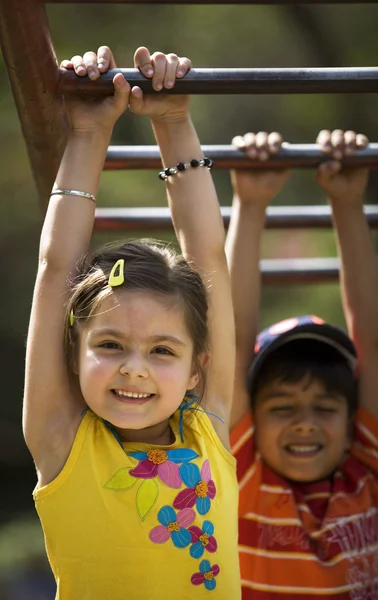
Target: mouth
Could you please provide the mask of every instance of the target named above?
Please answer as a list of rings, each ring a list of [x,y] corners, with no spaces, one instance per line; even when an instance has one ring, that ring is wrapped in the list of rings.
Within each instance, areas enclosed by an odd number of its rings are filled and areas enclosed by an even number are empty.
[[[147,402],[154,398],[156,394],[146,393],[141,393],[124,390],[118,389],[112,389],[111,391],[114,396],[121,401],[125,403],[142,404]]]
[[[299,458],[311,458],[315,456],[321,452],[324,447],[320,444],[287,444],[284,448],[285,451],[292,456]]]

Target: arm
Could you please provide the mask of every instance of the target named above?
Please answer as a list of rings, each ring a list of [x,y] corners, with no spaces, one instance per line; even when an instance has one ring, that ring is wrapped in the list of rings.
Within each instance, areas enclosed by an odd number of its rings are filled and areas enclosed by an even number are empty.
[[[77,262],[88,251],[94,220],[95,203],[87,198],[59,195],[53,195],[49,203],[41,235],[38,269],[33,298],[28,337],[26,359],[26,373],[23,415],[23,426],[25,438],[37,466],[40,484],[52,480],[63,466],[71,447],[78,426],[84,401],[74,393],[70,385],[63,347],[63,338],[65,315],[65,304],[69,291],[68,281],[75,276]],[[114,122],[127,106],[129,87],[122,76],[117,75],[115,81],[115,96],[95,104],[73,99],[67,101],[72,128],[53,189],[68,189],[84,191],[96,195],[99,181]],[[96,53],[87,53],[83,58],[75,57],[70,61],[63,61],[62,66],[74,69],[84,76],[91,65],[95,72],[93,80],[99,76]],[[112,60],[109,49],[101,48],[97,59],[104,58],[104,71]]]
[[[209,170],[203,167],[189,169],[169,178],[167,182],[168,203],[171,209],[174,226],[183,254],[188,261],[192,260],[206,282],[209,296],[210,358],[207,367],[206,387],[203,403],[205,409],[216,414],[224,420],[224,425],[217,419],[212,419],[215,428],[224,445],[229,446],[228,435],[229,418],[231,407],[234,372],[234,325],[229,278],[224,248],[224,229],[216,193]],[[199,141],[188,112],[188,98],[181,96],[164,96],[144,99],[139,89],[136,96],[133,89],[131,107],[133,111],[150,117],[156,139],[159,145],[164,167],[174,166],[179,162],[186,162],[203,157]],[[135,55],[136,65],[146,74],[146,65],[152,66],[155,72],[153,83],[155,86],[160,76],[165,85],[169,79],[174,81],[175,76],[182,67],[185,72],[191,63],[186,59],[179,59],[173,55],[166,57],[160,54],[150,55],[146,48],[140,48]]]
[[[273,170],[255,171],[238,170],[232,172],[231,176],[234,192],[230,225],[227,237],[226,248],[231,280],[236,332],[236,363],[234,395],[231,417],[231,429],[235,426],[250,408],[251,404],[246,387],[247,374],[251,363],[258,329],[258,320],[260,305],[261,283],[259,264],[261,239],[264,226],[267,206],[280,190],[289,176],[289,170]],[[275,133],[260,132],[256,135],[251,133],[234,138],[233,143],[240,149],[245,150],[250,157],[265,160],[278,151],[282,143],[281,135]]]
[[[358,354],[360,384],[359,389],[359,402],[378,419],[378,402],[377,398],[378,382],[378,272],[376,255],[363,209],[363,200],[368,178],[368,169],[345,169],[339,161],[344,154],[349,155],[357,149],[365,146],[367,142],[365,136],[357,135],[353,132],[344,132],[337,130],[331,133],[325,130],[319,134],[318,143],[336,159],[325,163],[318,168],[318,183],[326,192],[331,205],[341,265],[341,292],[344,311],[349,333],[356,346]]]

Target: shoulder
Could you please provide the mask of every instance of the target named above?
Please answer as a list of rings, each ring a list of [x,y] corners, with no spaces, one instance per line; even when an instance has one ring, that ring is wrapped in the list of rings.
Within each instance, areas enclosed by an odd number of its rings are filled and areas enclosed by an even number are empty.
[[[353,441],[351,449],[351,455],[355,457],[377,476],[378,476],[378,419],[372,415],[364,406],[359,406],[356,415],[354,423],[354,430]]]
[[[188,444],[197,448],[200,455],[209,456],[210,462],[213,456],[212,462],[220,462],[228,464],[235,473],[236,461],[231,453],[225,446],[219,436],[214,426],[213,421],[218,416],[214,415],[209,415],[201,405],[197,403],[193,403],[188,410],[184,411],[182,418],[182,424],[181,431],[183,435],[184,445]],[[177,424],[180,431],[180,415],[178,415]]]

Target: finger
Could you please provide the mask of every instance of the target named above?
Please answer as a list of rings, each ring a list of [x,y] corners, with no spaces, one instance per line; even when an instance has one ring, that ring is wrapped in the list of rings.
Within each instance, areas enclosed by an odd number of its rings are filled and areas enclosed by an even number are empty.
[[[268,136],[268,150],[270,155],[276,154],[280,149],[282,145],[283,141],[283,139],[280,133],[276,132],[271,132]]]
[[[361,149],[366,147],[369,143],[368,137],[363,134],[357,134],[356,139],[356,144],[357,148]]]
[[[97,63],[97,55],[93,51],[89,51],[84,54],[83,59],[86,66],[87,70],[88,77],[92,80],[95,80],[99,78],[100,74]]]
[[[74,69],[72,61],[70,60],[65,59],[60,63],[60,67],[62,68],[69,69]]]
[[[233,147],[234,145],[237,149],[241,150],[245,150],[246,144],[243,136],[238,135],[233,138],[231,143],[232,143]]]
[[[340,129],[334,129],[331,134],[332,156],[334,159],[339,160],[343,158],[344,152],[344,132]]]
[[[316,141],[317,144],[319,144],[323,153],[327,154],[331,153],[332,149],[331,140],[331,132],[328,130],[321,130],[318,135]]]
[[[140,70],[145,77],[152,78],[153,74],[154,74],[154,70],[153,66],[151,62],[151,56],[149,50],[145,47],[139,47],[136,51],[134,55],[134,66]]]
[[[82,56],[76,55],[70,60],[72,64],[76,74],[80,76],[86,76],[87,74],[87,68],[84,61]]]
[[[355,132],[351,130],[347,130],[344,134],[344,154],[350,156],[354,154],[356,147],[356,134]]]
[[[328,179],[336,174],[342,169],[342,165],[340,161],[330,160],[319,165],[318,170],[318,175],[320,179]]]
[[[268,136],[268,132],[261,131],[256,134],[255,143],[257,151],[257,155],[258,159],[264,161],[268,159],[269,157]]]
[[[165,76],[163,84],[165,88],[171,88],[174,86],[176,78],[176,73],[179,63],[179,59],[177,55],[171,53],[166,56],[166,67]]]
[[[183,77],[192,67],[192,64],[189,58],[185,57],[180,57],[179,59],[179,63],[176,74],[176,77],[179,78]]]
[[[152,80],[152,86],[156,91],[160,91],[163,87],[167,65],[167,59],[166,55],[161,52],[155,52],[151,57],[151,62],[153,66],[154,70],[154,74]]]
[[[244,144],[246,153],[249,158],[254,159],[257,157],[256,139],[256,135],[252,132],[249,132],[244,135]]]
[[[105,72],[109,69],[116,68],[116,64],[112,52],[109,47],[105,46],[99,46],[97,53],[97,65],[100,72]]]

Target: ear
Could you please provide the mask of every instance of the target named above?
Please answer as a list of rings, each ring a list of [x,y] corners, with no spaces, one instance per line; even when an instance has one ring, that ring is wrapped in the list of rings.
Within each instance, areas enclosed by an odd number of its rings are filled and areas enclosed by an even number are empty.
[[[195,388],[198,384],[200,380],[200,374],[198,368],[195,364],[193,364],[191,373],[188,382],[187,386],[186,386],[188,390],[191,390]]]
[[[187,389],[190,390],[194,389],[201,381],[201,371],[207,367],[209,360],[209,355],[206,353],[204,353],[199,356],[197,360],[192,362],[192,368],[191,373],[188,384]]]

